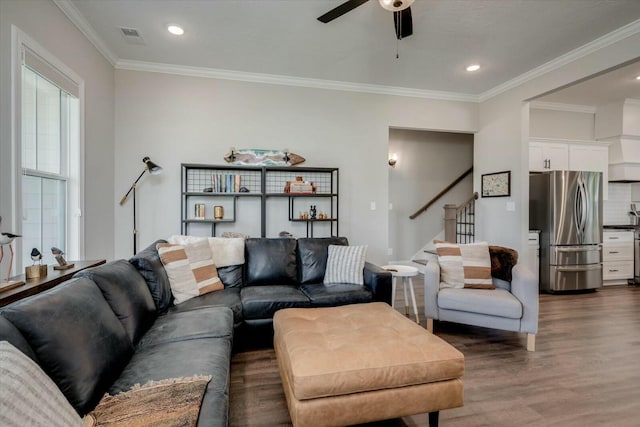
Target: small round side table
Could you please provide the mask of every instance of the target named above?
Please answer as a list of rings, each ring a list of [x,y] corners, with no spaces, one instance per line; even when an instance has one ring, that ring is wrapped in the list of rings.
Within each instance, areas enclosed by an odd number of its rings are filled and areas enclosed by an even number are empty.
[[[412,301],[413,310],[418,324],[420,323],[418,313],[412,279],[413,277],[418,275],[418,269],[412,266],[400,265],[388,265],[381,267],[388,271],[392,274],[392,308],[394,308],[397,285],[396,287],[397,278],[400,277],[402,278],[404,298],[405,302],[405,315],[409,316],[409,305],[407,291],[407,284],[409,288]]]

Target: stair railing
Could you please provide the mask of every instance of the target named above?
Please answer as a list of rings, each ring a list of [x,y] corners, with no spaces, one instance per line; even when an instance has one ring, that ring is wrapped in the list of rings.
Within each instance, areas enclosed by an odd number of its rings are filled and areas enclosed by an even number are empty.
[[[473,172],[473,167],[472,167],[466,171],[461,175],[453,181],[444,189],[428,202],[408,218],[414,219],[418,216],[424,212],[432,205],[443,196],[468,175]]]
[[[473,243],[475,240],[475,202],[478,198],[478,194],[476,191],[472,197],[465,202],[458,206],[454,204],[447,204],[444,206],[445,214],[445,240],[449,242],[466,243]]]

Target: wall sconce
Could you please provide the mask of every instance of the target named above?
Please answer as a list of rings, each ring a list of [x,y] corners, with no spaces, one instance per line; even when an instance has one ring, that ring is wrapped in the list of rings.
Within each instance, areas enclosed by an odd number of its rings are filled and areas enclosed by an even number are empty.
[[[396,153],[393,153],[388,160],[388,164],[392,167],[395,167],[396,163],[397,163],[398,157]]]

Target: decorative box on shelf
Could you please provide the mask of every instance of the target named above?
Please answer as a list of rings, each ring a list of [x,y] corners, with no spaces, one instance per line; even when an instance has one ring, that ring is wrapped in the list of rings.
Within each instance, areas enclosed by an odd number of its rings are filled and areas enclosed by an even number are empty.
[[[285,185],[284,192],[291,194],[316,194],[316,188],[313,182],[306,181],[305,182],[301,176],[297,176],[295,181],[287,181]]]

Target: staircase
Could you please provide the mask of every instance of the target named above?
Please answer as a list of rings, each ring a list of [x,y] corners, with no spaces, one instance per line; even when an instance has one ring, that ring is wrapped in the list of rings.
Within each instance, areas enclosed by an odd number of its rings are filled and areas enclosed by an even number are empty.
[[[472,197],[462,204],[458,206],[451,204],[444,205],[445,215],[445,240],[449,242],[466,243],[471,243],[475,241],[475,202],[478,198],[478,194],[476,191]]]
[[[478,194],[476,191],[469,199],[460,205],[448,204],[444,205],[445,214],[444,221],[444,232],[433,238],[436,240],[444,240],[449,242],[464,243],[471,243],[475,241],[475,202],[478,198]],[[431,241],[430,241],[408,261],[403,262],[416,267],[421,271],[427,263],[430,258],[436,256],[435,247]],[[472,167],[452,182],[431,200],[412,215],[411,214],[410,219],[414,219],[425,211],[474,170]]]

